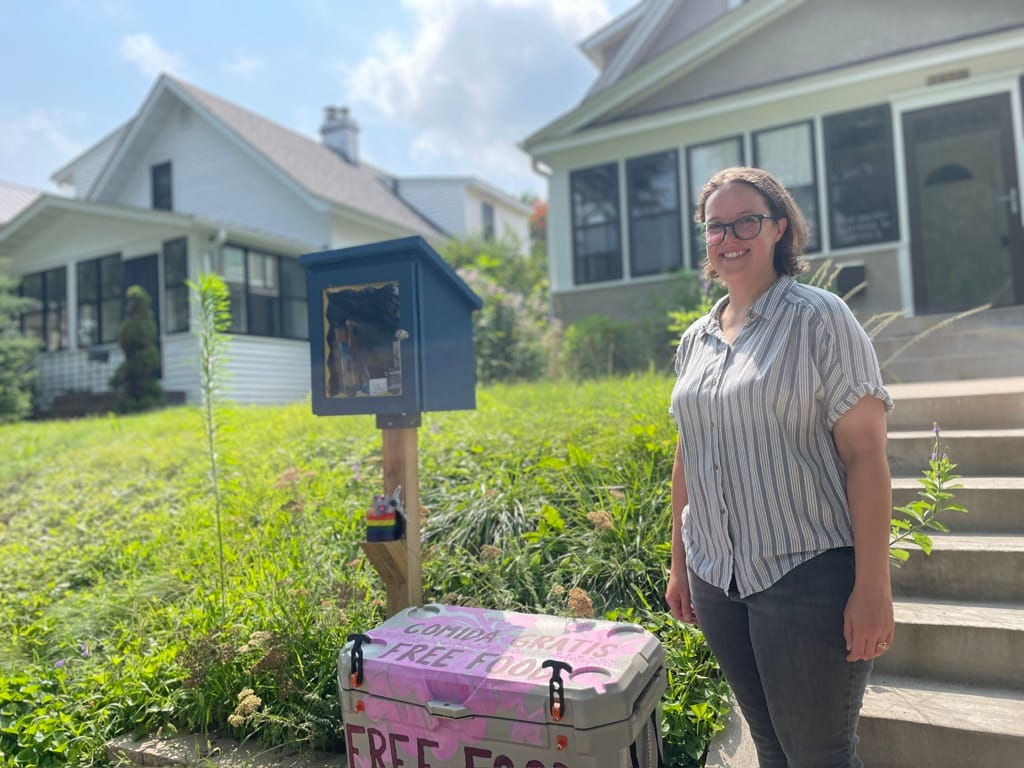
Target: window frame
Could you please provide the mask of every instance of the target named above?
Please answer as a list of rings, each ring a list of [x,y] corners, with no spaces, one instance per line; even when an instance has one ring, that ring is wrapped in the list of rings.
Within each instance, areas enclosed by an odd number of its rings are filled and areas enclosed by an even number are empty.
[[[623,265],[620,198],[619,163],[616,161],[571,171],[569,175],[569,198],[572,234],[572,263],[573,285],[577,286],[618,281],[623,279]],[[610,172],[612,183],[611,194],[601,200],[611,204],[609,211],[615,216],[612,221],[586,224],[580,222],[577,201],[577,183],[588,174],[594,174],[598,172]],[[581,233],[605,228],[609,229],[609,234],[613,233],[615,249],[580,253]],[[594,267],[603,261],[604,270],[599,270]]]
[[[819,200],[820,186],[814,117],[751,131],[751,149],[754,166],[768,171],[784,185],[799,206],[808,224],[808,237],[804,249],[804,253],[820,253],[824,246],[821,228],[821,208]],[[783,182],[783,174],[772,168],[766,168],[760,157],[758,139],[768,134],[794,129],[800,127],[806,127],[808,140],[807,150],[809,154],[811,183],[791,188]],[[813,187],[807,201],[801,202],[793,192],[793,189],[803,189],[809,186]],[[813,204],[813,209],[809,210],[808,201]]]
[[[282,282],[282,265],[286,260],[297,261],[294,257],[228,241],[215,254],[215,270],[224,280],[232,297],[231,325],[229,332],[233,334],[297,340],[308,340],[308,317],[304,331],[304,335],[294,335],[286,332],[295,325],[286,316],[285,307],[293,309],[300,304],[302,312],[308,316],[305,280],[296,281],[289,279],[289,285],[293,288],[301,286],[302,291],[290,290],[286,295]],[[273,288],[259,287],[253,284],[253,257],[269,258],[273,266]],[[242,281],[228,279],[224,273],[223,264],[224,254],[229,248],[240,252],[243,271]],[[269,300],[273,308],[273,313],[270,328],[272,332],[267,334],[263,323],[253,323],[254,306],[266,305]],[[240,305],[244,310],[239,314],[235,308]],[[259,332],[253,330],[254,325],[261,325]]]
[[[171,160],[160,163],[153,164],[150,169],[151,195],[151,207],[156,210],[173,211],[173,172]]]
[[[737,159],[734,165],[741,166],[745,163],[745,146],[743,133],[686,146],[687,192],[691,216],[687,226],[690,254],[689,265],[692,270],[701,270],[707,252],[703,237],[696,224],[695,220],[697,203],[702,189],[709,179],[709,175],[702,174],[703,178],[695,178],[693,157],[696,151],[718,146],[733,144],[737,151]],[[721,164],[712,174],[731,166]]]
[[[188,241],[185,236],[164,241],[161,247],[163,282],[163,329],[166,334],[190,331],[191,311],[188,278]],[[177,261],[182,259],[181,278],[177,280],[177,273],[171,270],[172,263]],[[179,322],[179,312],[184,302],[183,323]],[[177,250],[180,244],[181,250]]]
[[[485,241],[493,241],[495,238],[495,208],[493,204],[485,201],[481,203],[481,219],[482,223],[481,230],[482,236]]]
[[[626,159],[626,180],[627,208],[629,227],[629,255],[630,277],[642,277],[668,273],[680,269],[683,263],[683,251],[681,221],[681,208],[679,175],[679,151],[673,148]],[[635,209],[639,204],[636,198],[637,188],[634,183],[637,171],[641,165],[665,157],[672,175],[674,202],[674,208],[666,208],[653,212],[638,213]],[[669,249],[676,252],[667,254],[669,258],[659,260],[663,263],[658,268],[641,270],[637,267],[637,256],[639,249],[637,239],[641,223],[654,220],[667,220],[673,225],[668,229],[675,237],[675,242],[667,244]]]
[[[38,350],[48,352],[56,352],[69,349],[70,343],[68,328],[67,265],[22,275],[19,282],[18,295],[38,302],[39,307],[21,312],[19,318],[19,328],[24,336],[38,339]],[[25,292],[25,280],[39,278],[40,284],[39,297],[31,296]],[[31,329],[30,318],[39,317],[38,329]],[[64,290],[57,290],[61,282]],[[59,284],[55,279],[59,275]]]
[[[75,266],[77,295],[76,300],[76,316],[78,344],[81,347],[91,347],[116,343],[120,324],[123,319],[124,307],[123,263],[122,253],[118,252],[79,261]],[[96,327],[94,337],[89,339],[83,338],[83,308],[91,307],[94,311]],[[113,268],[116,272],[116,290],[106,284],[105,275],[105,265],[116,264]],[[91,295],[83,291],[86,269],[95,266],[95,273],[92,278]],[[110,304],[116,305],[116,321],[105,312]],[[106,327],[112,324],[113,328]]]
[[[853,109],[822,115],[822,138],[824,161],[824,179],[828,212],[830,250],[900,242],[899,204],[896,174],[894,118],[891,105],[887,101]],[[847,228],[840,223],[837,218],[842,200],[842,185],[833,183],[833,177],[838,174],[836,167],[836,150],[830,142],[830,132],[841,118],[853,119],[872,112],[885,113],[881,123],[884,127],[886,147],[882,151],[886,174],[884,194],[888,197],[888,227],[882,227],[881,237],[877,239],[868,234],[846,238],[842,235]],[[879,183],[870,185],[877,194]],[[863,166],[863,151],[857,155]],[[849,186],[851,180],[847,177],[844,181]]]

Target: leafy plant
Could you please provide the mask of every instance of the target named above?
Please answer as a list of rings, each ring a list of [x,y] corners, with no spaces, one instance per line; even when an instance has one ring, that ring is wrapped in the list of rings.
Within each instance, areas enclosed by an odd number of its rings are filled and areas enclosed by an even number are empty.
[[[32,387],[36,378],[35,359],[37,344],[35,340],[26,337],[20,332],[19,324],[21,313],[28,310],[31,300],[15,295],[16,279],[6,273],[6,261],[0,261],[0,423],[19,420],[29,416],[32,406]]]
[[[226,573],[222,516],[223,508],[217,446],[217,437],[221,424],[217,411],[225,380],[224,364],[230,340],[227,332],[230,327],[230,295],[224,280],[216,274],[208,273],[200,276],[198,283],[188,283],[196,310],[197,326],[195,333],[198,337],[200,353],[200,388],[202,399],[207,455],[209,462],[210,486],[214,502],[219,564],[221,609],[226,612]]]
[[[968,512],[963,506],[953,503],[954,495],[952,491],[963,486],[957,482],[960,476],[954,472],[958,466],[950,460],[947,450],[941,440],[940,428],[937,423],[933,426],[934,439],[932,452],[928,465],[919,481],[923,487],[918,493],[918,498],[906,505],[895,507],[896,515],[891,519],[890,558],[891,565],[898,567],[908,560],[910,555],[907,545],[914,545],[927,555],[931,553],[932,543],[927,531],[948,532],[948,527],[938,518],[950,512],[963,513]]]

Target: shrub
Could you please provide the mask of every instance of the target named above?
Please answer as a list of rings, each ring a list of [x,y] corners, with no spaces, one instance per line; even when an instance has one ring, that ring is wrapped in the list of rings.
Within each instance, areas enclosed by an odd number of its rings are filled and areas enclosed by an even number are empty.
[[[124,353],[124,359],[116,371],[110,382],[112,388],[119,395],[118,408],[120,412],[143,411],[162,404],[166,396],[158,379],[160,367],[160,354],[157,344],[157,328],[149,295],[141,286],[133,285],[126,291],[125,317],[119,329],[119,344]]]
[[[14,295],[13,289],[17,281],[0,269],[0,423],[23,419],[30,414],[32,406],[32,387],[36,377],[35,362],[36,342],[22,335],[19,328],[19,320],[21,313],[28,309],[29,300]]]

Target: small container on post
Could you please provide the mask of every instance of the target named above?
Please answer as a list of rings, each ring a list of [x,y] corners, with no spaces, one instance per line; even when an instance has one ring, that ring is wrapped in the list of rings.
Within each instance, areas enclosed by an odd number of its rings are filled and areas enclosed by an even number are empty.
[[[481,300],[423,238],[413,237],[303,255],[298,261],[306,268],[311,358],[312,408],[316,415],[374,414],[383,438],[383,494],[402,488],[404,512],[401,522],[404,535],[396,540],[377,530],[361,546],[387,586],[388,615],[422,603],[417,433],[423,411],[475,409],[475,361],[473,349],[472,312],[481,308]],[[382,520],[390,513],[385,507]]]
[[[307,269],[313,412],[318,415],[370,414],[385,415],[411,415],[428,411],[473,409],[475,405],[475,361],[473,352],[472,311],[482,308],[482,301],[420,236],[353,247],[304,255],[298,260]]]

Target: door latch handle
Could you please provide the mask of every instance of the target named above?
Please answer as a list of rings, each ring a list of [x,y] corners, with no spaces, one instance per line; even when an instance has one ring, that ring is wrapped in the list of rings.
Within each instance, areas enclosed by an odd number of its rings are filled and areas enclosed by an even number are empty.
[[[1011,213],[1015,215],[1019,214],[1020,208],[1019,209],[1018,190],[1016,187],[1012,187],[1008,194],[1000,196],[998,198],[1000,202],[1009,203]]]

